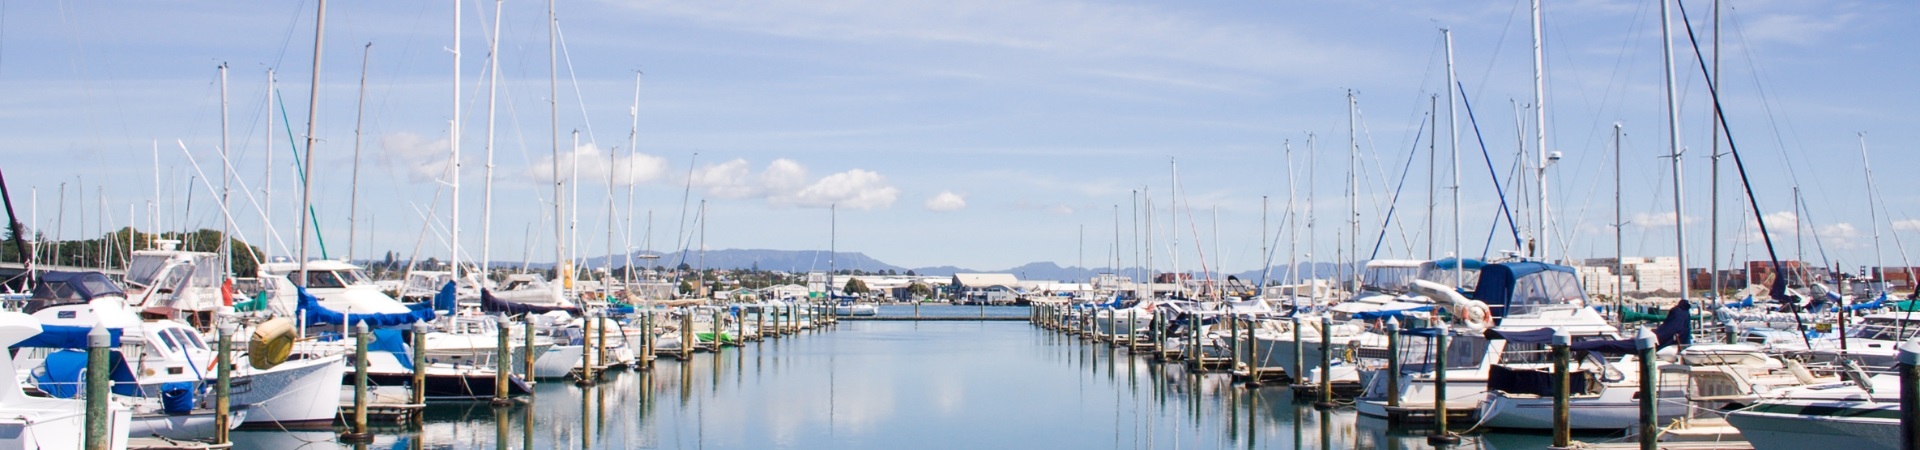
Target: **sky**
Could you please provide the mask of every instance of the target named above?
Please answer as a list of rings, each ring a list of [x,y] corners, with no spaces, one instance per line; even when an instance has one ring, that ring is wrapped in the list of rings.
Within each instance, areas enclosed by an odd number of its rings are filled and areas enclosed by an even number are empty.
[[[164,1],[160,2],[0,2],[0,166],[22,219],[48,235],[72,239],[131,224],[142,229],[220,228],[223,177],[238,236],[289,256],[299,241],[299,157],[315,95],[312,209],[329,257],[448,256],[450,227],[459,226],[461,260],[554,261],[554,172],[564,183],[566,240],[581,255],[688,248],[839,249],[907,267],[950,265],[988,271],[1038,261],[1093,267],[1152,265],[1161,269],[1249,271],[1271,261],[1497,255],[1517,248],[1500,205],[1504,196],[1524,240],[1540,237],[1549,258],[1612,257],[1617,227],[1626,255],[1674,256],[1677,222],[1685,229],[1690,268],[1712,261],[1713,102],[1676,8],[1673,41],[1683,208],[1677,215],[1658,1],[1547,1],[1543,7],[1546,147],[1562,156],[1544,170],[1550,226],[1539,232],[1534,70],[1529,5],[1523,1],[1402,2],[876,1],[572,1],[555,4],[559,39],[550,39],[547,4],[532,2],[336,2],[327,5],[317,93],[313,93],[315,2]],[[1846,266],[1906,264],[1897,239],[1920,251],[1920,197],[1906,172],[1920,163],[1915,49],[1920,6],[1905,2],[1721,1],[1720,109],[1781,257]],[[1720,263],[1767,258],[1726,139],[1720,139]],[[1711,1],[1685,2],[1706,59],[1713,61]],[[1451,31],[1457,103],[1450,109],[1444,29]],[[497,90],[487,84],[495,17],[499,16]],[[222,172],[222,64],[225,72],[228,174]],[[1621,214],[1615,216],[1615,123],[1624,131],[1618,146]],[[492,208],[485,209],[489,142],[492,148]],[[1794,188],[1807,206],[1796,215]]]

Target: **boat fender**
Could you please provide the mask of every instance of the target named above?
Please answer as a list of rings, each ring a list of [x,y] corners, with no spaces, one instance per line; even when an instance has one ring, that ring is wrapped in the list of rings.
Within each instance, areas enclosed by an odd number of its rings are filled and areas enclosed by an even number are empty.
[[[1468,301],[1463,309],[1462,319],[1466,325],[1478,331],[1483,331],[1490,327],[1493,320],[1489,306],[1484,302],[1477,300]]]
[[[261,323],[255,327],[248,345],[248,356],[250,365],[256,369],[265,370],[285,362],[289,357],[296,338],[293,321],[282,317],[277,317]]]

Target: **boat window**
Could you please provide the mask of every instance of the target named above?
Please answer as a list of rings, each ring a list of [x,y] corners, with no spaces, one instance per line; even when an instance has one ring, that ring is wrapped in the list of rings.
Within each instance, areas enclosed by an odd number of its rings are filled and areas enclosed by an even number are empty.
[[[1868,318],[1858,323],[1849,325],[1848,336],[1852,338],[1897,341],[1903,341],[1911,338],[1920,333],[1920,325],[1910,324],[1903,329],[1895,321],[1882,318]]]
[[[183,353],[183,348],[179,346],[179,345],[171,334],[164,332],[157,334],[166,348],[173,353]]]
[[[168,260],[167,258],[143,254],[136,254],[127,270],[125,280],[130,283],[145,286],[151,286],[160,275],[160,271]]]
[[[307,273],[307,282],[305,287],[310,289],[315,288],[341,288],[346,286],[332,271],[318,270],[309,270]]]
[[[1434,267],[1430,263],[1423,268],[1419,279],[1435,282],[1458,289],[1464,288],[1470,290],[1478,285],[1479,270],[1475,269],[1460,270],[1460,283],[1455,283],[1456,274],[1454,269],[1445,269]]]
[[[172,329],[171,332],[176,333],[179,341],[192,346],[193,347],[200,350],[208,350],[208,348],[203,341],[184,329]]]
[[[372,279],[364,270],[360,269],[343,270],[340,273],[343,279],[349,284],[361,285],[368,284],[372,284]]]

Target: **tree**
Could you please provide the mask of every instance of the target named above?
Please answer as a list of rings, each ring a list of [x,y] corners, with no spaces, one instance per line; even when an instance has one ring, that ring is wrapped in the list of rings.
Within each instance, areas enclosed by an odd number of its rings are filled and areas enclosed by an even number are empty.
[[[842,290],[850,294],[865,294],[870,292],[870,290],[866,284],[861,280],[857,278],[850,278]]]
[[[679,292],[684,295],[690,295],[695,292],[695,288],[691,281],[683,280],[680,284],[678,288]]]
[[[916,298],[926,298],[934,296],[934,289],[930,286],[924,283],[920,283],[916,282],[909,285],[908,290],[909,295]]]
[[[917,275],[914,270],[908,269],[905,273],[905,275],[910,277],[914,276],[918,276]]]

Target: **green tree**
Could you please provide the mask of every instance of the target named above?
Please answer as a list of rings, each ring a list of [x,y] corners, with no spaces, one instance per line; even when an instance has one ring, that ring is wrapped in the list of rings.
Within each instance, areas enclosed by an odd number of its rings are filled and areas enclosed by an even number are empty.
[[[846,293],[853,294],[865,294],[870,292],[870,290],[866,284],[861,280],[857,278],[850,278],[843,289]]]
[[[916,283],[909,284],[908,291],[909,295],[916,298],[926,298],[934,296],[934,291],[932,287],[924,283]]]

